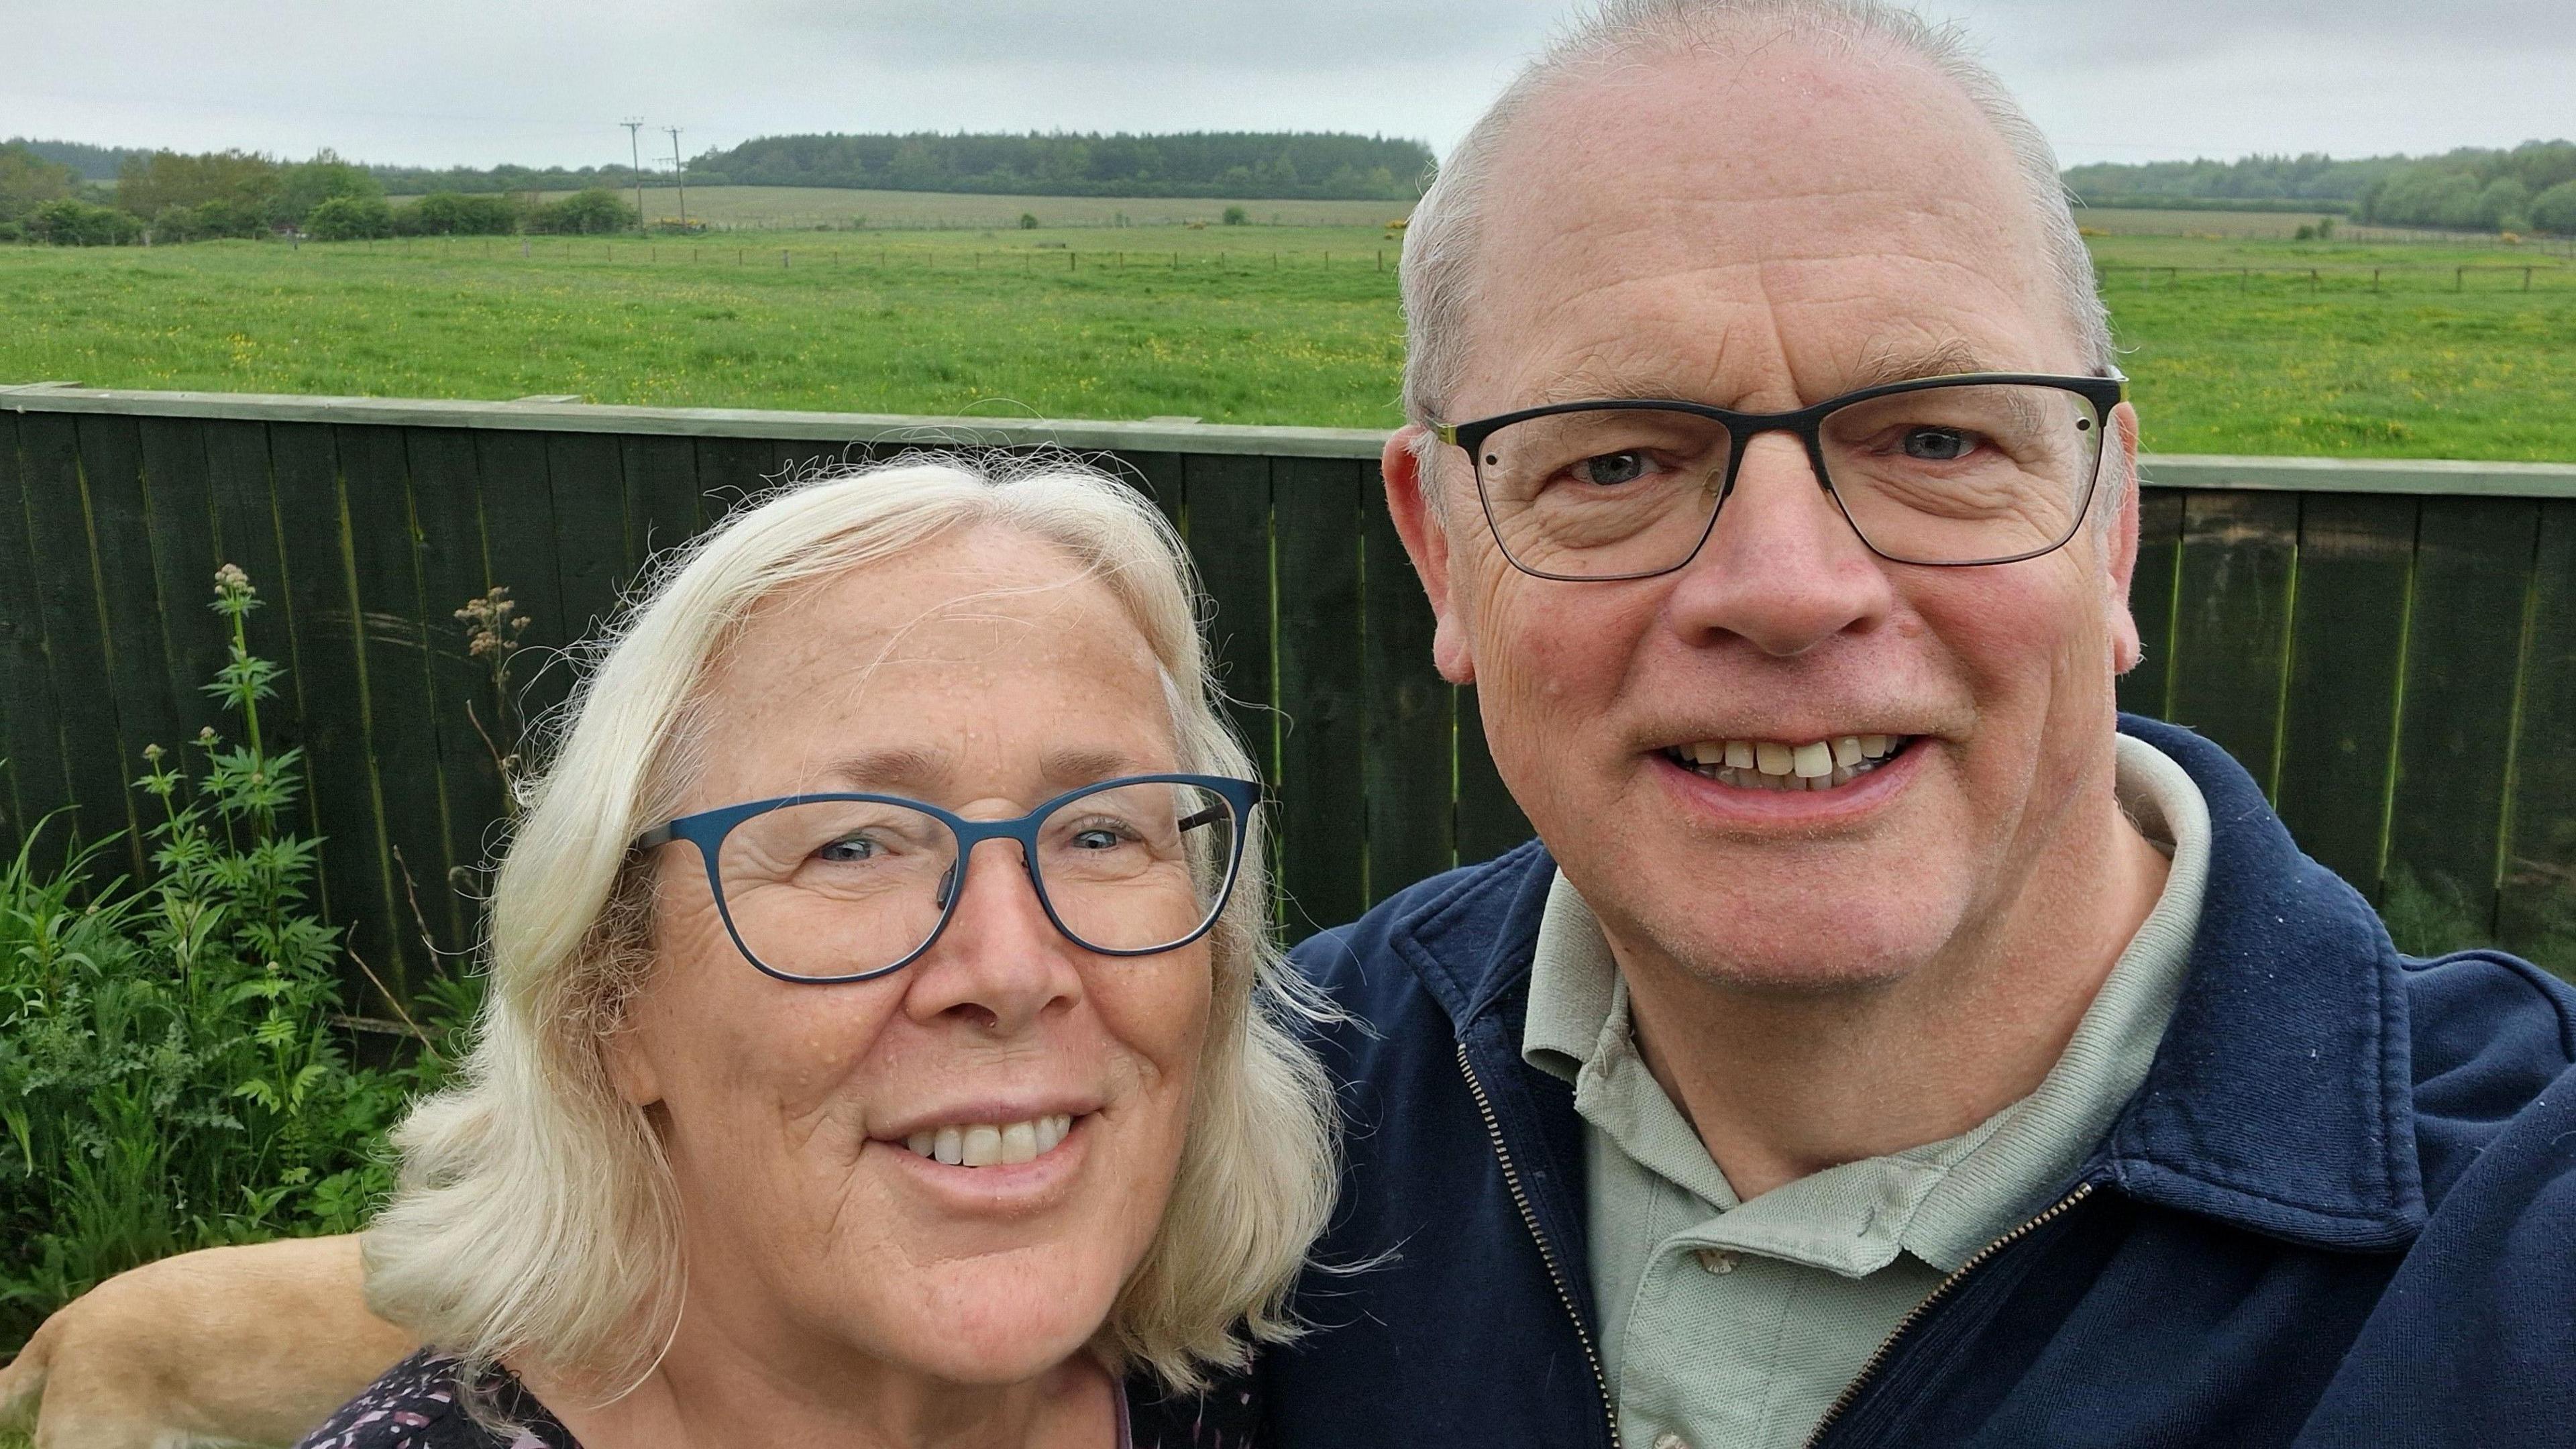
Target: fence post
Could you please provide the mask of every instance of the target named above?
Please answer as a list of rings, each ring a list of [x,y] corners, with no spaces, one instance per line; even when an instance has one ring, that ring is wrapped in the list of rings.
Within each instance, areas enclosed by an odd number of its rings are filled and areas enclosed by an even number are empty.
[[[2455,292],[2464,291],[2464,284],[2465,266],[2455,267]]]
[[[2374,267],[2373,272],[2373,292],[2377,293],[2381,290],[2380,283],[2380,268]]]
[[[789,253],[787,249],[782,249],[781,254],[781,261],[782,269],[788,268],[789,264]]]
[[[2533,268],[2527,265],[2524,269],[2524,276],[2523,291],[2529,292],[2531,287]]]

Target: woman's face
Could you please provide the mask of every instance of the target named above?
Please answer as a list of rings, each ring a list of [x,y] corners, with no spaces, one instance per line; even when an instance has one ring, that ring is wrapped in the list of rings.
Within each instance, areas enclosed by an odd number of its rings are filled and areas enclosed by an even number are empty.
[[[1142,958],[1096,956],[1058,933],[1041,909],[1014,843],[979,846],[948,926],[928,952],[890,976],[848,984],[785,983],[756,971],[727,936],[693,846],[660,850],[654,967],[608,1050],[618,1090],[652,1112],[680,1186],[689,1274],[686,1317],[788,1373],[853,1351],[955,1383],[1015,1383],[1063,1361],[1092,1337],[1157,1230],[1181,1149],[1212,999],[1209,941]],[[1171,720],[1154,657],[1111,593],[1050,544],[986,528],[785,596],[755,613],[708,681],[701,771],[685,811],[804,792],[867,791],[924,800],[971,819],[1016,818],[1064,791],[1105,778],[1177,768]],[[1005,1160],[1044,1146],[1033,1158],[970,1167],[920,1155],[910,1143],[953,1130],[972,1161],[981,1129],[998,1129]]]

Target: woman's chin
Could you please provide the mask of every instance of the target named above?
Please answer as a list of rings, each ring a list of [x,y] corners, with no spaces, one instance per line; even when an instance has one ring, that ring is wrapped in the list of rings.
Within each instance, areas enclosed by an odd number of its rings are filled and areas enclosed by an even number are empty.
[[[1031,1254],[1015,1253],[934,1268],[937,1281],[923,1284],[910,1305],[853,1306],[874,1331],[852,1325],[854,1340],[873,1341],[877,1353],[937,1379],[960,1384],[997,1385],[1023,1382],[1044,1374],[1083,1349],[1109,1317],[1121,1278],[1105,1265],[1031,1263]]]

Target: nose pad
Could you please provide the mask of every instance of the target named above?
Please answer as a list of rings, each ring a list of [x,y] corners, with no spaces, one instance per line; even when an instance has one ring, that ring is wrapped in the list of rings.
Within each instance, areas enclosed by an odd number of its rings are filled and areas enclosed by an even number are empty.
[[[943,873],[937,885],[935,903],[940,912],[946,912],[952,904],[959,872],[956,864],[952,863]]]

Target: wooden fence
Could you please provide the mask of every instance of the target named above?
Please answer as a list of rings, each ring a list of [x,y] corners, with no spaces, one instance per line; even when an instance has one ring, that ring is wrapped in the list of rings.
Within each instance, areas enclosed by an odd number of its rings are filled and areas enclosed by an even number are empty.
[[[224,640],[207,605],[218,563],[245,567],[270,605],[250,617],[252,650],[287,665],[271,728],[309,755],[308,825],[324,836],[323,905],[399,994],[432,968],[415,922],[453,952],[474,937],[471,890],[501,814],[497,770],[481,736],[499,704],[452,611],[493,585],[507,585],[533,623],[520,676],[531,711],[562,699],[571,667],[547,653],[592,631],[649,555],[702,528],[783,469],[924,445],[1061,446],[1116,460],[1182,528],[1207,577],[1223,676],[1281,800],[1282,873],[1292,931],[1346,919],[1399,885],[1525,839],[1528,828],[1487,759],[1472,691],[1452,690],[1430,668],[1430,617],[1387,519],[1375,470],[1378,435],[1340,430],[895,418],[840,415],[93,391],[44,384],[0,393],[0,846],[65,804],[89,839],[125,831],[110,859],[141,869],[140,750],[225,724],[199,688],[222,662]],[[2136,603],[2150,645],[2122,703],[2204,729],[2264,779],[2310,853],[2370,888],[2411,872],[2512,944],[2570,931],[2576,869],[2576,467],[2169,457],[2151,462]]]

